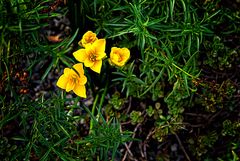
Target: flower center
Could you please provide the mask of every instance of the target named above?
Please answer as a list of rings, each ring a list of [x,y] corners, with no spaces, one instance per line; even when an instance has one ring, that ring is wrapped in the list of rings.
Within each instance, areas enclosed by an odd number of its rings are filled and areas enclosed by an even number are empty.
[[[70,78],[71,81],[74,85],[78,83],[78,80],[76,75],[72,75],[71,80]]]
[[[95,62],[96,60],[96,55],[92,54],[90,54],[90,58],[89,56],[90,61]]]
[[[94,39],[93,35],[92,37],[91,35],[88,39],[88,42],[92,42]]]
[[[122,61],[122,57],[117,51],[114,55],[114,59],[118,62],[121,62]]]
[[[121,62],[123,59],[121,55],[119,55],[118,60],[118,62]]]

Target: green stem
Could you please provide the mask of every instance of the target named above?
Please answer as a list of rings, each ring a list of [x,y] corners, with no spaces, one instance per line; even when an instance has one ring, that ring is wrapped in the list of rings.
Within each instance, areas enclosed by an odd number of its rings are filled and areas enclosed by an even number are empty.
[[[177,64],[172,63],[172,65],[187,75],[192,78],[195,79],[196,77],[188,73],[176,65]]]
[[[106,95],[109,82],[108,79],[104,89],[100,102],[99,107],[101,108],[105,97]]]
[[[107,91],[109,82],[108,75],[107,77],[107,81],[103,92],[100,100],[99,107],[99,108],[103,108],[102,107]],[[97,104],[99,97],[99,93],[101,92],[98,92],[94,101],[91,113],[93,117],[96,116],[94,115]],[[94,121],[92,117],[90,123],[90,134],[93,128]]]
[[[93,104],[92,110],[91,113],[93,117],[95,112],[97,102],[99,97],[99,94],[97,94]],[[90,126],[90,133],[91,133],[93,126],[93,120],[91,117]]]

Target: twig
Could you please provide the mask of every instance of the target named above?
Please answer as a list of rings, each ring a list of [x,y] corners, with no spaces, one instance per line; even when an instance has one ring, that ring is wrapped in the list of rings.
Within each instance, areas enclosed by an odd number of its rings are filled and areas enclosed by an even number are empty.
[[[141,156],[142,158],[146,158],[143,151],[142,144],[144,143],[140,142],[142,143],[138,144],[140,151]]]
[[[208,120],[208,124],[209,124],[223,111],[221,110],[219,111],[215,114],[211,116]]]
[[[196,117],[202,117],[206,119],[208,119],[209,115],[205,114],[201,114],[191,113],[183,113],[186,115]]]
[[[122,161],[125,161],[126,158],[129,150],[131,152],[131,150],[130,149],[133,143],[133,141],[132,141],[127,145],[124,146],[128,148],[125,153],[123,158]],[[134,129],[133,133],[132,138],[135,138],[136,134],[137,131],[140,126],[141,126],[142,122],[140,123],[138,123]],[[132,160],[137,160],[133,158],[133,154],[131,153],[130,156]],[[146,118],[147,114],[146,112],[144,115],[144,120]],[[121,125],[120,127],[120,131],[122,131]]]
[[[130,95],[129,100],[129,104],[127,109],[126,114],[128,114],[130,110],[132,101],[132,97]]]
[[[124,144],[127,150],[126,150],[123,159],[122,157],[122,161],[125,161],[126,158],[128,153],[131,154],[129,155],[133,157],[133,155],[130,149],[132,144],[132,140],[129,144],[128,146],[126,143]],[[135,127],[134,132],[132,138],[134,138],[136,134],[134,133],[138,130],[136,130],[140,125],[140,123]],[[120,125],[120,130],[122,133],[122,128]]]
[[[185,150],[185,148],[184,148],[180,139],[176,133],[173,133],[177,139],[181,149],[182,149],[183,152],[188,161],[192,161],[191,160],[189,156]]]
[[[142,123],[138,123],[133,132],[133,134],[132,138],[135,138],[136,134],[136,132],[140,126],[141,124]],[[129,144],[129,147],[131,147],[133,142],[132,140]]]
[[[129,148],[127,144],[126,143],[124,144],[127,150],[127,152],[131,155],[129,156],[133,156],[133,155]]]
[[[125,160],[127,156],[127,152],[125,152],[124,157],[123,156],[122,161],[126,161]]]
[[[126,122],[120,123],[122,125],[130,124],[131,122],[131,120]]]
[[[133,157],[133,155],[130,150],[131,147],[133,142],[132,141],[128,144],[129,145],[125,144],[126,149],[127,149],[122,160],[123,161],[125,161],[126,158],[129,151],[131,153],[129,153],[131,157],[132,155]],[[134,138],[136,134],[137,129],[138,129],[141,124],[140,122],[139,125],[138,123],[133,132],[133,134],[132,138]],[[122,129],[120,125],[120,131]]]
[[[187,122],[182,122],[183,125],[187,125],[193,128],[197,128],[204,127],[206,126],[203,124],[197,124],[193,125]]]
[[[145,140],[144,139],[143,147],[143,151],[145,159],[147,160],[147,151],[146,153],[147,142],[152,134],[156,131],[152,129],[154,129],[153,127],[148,134]]]

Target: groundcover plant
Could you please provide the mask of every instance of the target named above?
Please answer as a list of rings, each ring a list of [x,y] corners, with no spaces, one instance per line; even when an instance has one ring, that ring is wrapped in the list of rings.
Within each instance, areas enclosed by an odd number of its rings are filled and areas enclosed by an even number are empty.
[[[1,35],[0,44],[0,105],[1,109],[0,118],[0,157],[2,161],[15,160],[64,160],[68,161],[83,160],[107,160],[192,161],[237,161],[240,157],[240,30],[240,2],[236,0],[96,0],[1,0],[0,5],[0,31]]]

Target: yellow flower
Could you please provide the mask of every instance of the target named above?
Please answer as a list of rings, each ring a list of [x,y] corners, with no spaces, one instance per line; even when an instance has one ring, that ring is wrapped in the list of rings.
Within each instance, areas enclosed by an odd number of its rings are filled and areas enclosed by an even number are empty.
[[[98,39],[92,44],[87,44],[85,49],[80,49],[73,53],[73,55],[79,62],[83,62],[86,67],[89,67],[94,71],[98,73],[100,73],[102,65],[102,59],[106,57],[105,49],[106,41],[105,39]]]
[[[67,68],[64,69],[64,71],[63,75],[61,75],[57,82],[57,86],[61,88],[66,90],[66,92],[73,90],[73,92],[77,95],[81,97],[86,98],[86,90],[85,85],[87,81],[87,77],[84,74],[83,66],[82,63],[78,63],[73,66],[73,69]]]
[[[113,47],[111,48],[110,59],[110,64],[122,67],[123,66],[124,66],[127,61],[128,60],[130,56],[130,52],[129,49],[125,48],[121,48]]]
[[[97,39],[96,34],[91,31],[87,31],[83,36],[81,40],[82,41],[79,41],[78,45],[79,43],[79,45],[84,47],[88,44],[91,44],[95,42],[98,38]]]

